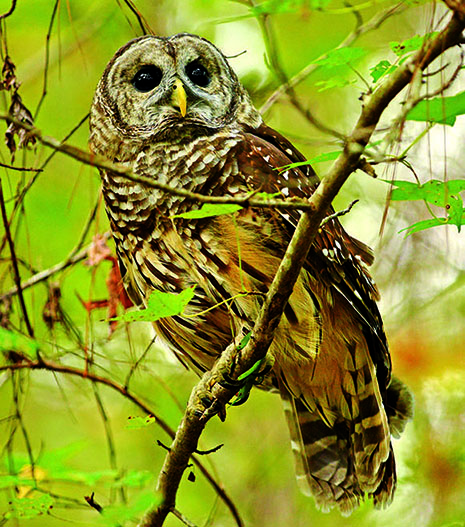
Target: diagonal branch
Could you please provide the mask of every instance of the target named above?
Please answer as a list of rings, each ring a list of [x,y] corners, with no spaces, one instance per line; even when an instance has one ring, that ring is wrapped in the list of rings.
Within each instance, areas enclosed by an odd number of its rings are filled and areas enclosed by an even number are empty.
[[[221,356],[211,371],[206,373],[200,382],[194,389],[184,416],[159,476],[158,489],[164,499],[159,507],[148,512],[140,522],[139,527],[160,527],[175,506],[177,490],[183,473],[188,464],[190,456],[196,449],[199,438],[208,421],[233,395],[232,391],[213,383],[221,379],[225,372],[236,378],[265,356],[282,313],[324,216],[332,200],[355,168],[384,110],[417,73],[425,69],[433,60],[447,49],[457,44],[465,27],[465,14],[456,11],[445,29],[432,41],[416,53],[393,73],[371,96],[362,109],[361,114],[352,132],[348,137],[343,153],[338,158],[309,201],[312,210],[303,212],[293,237],[271,286],[248,344],[239,352],[236,343],[231,343]],[[215,402],[206,410],[202,400],[209,391],[215,398]]]

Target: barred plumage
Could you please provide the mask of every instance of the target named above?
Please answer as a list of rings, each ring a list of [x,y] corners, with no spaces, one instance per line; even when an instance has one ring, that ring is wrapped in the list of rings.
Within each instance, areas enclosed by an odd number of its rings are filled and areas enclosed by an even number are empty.
[[[411,414],[411,396],[403,384],[391,377],[391,363],[381,318],[376,303],[379,294],[366,268],[373,261],[370,249],[346,233],[337,219],[331,219],[320,230],[286,308],[269,352],[274,358],[273,370],[268,374],[262,387],[280,392],[288,422],[299,483],[304,492],[312,494],[323,510],[336,506],[345,514],[350,513],[367,493],[379,507],[392,501],[396,480],[391,435],[399,436]],[[236,195],[258,190],[288,197],[309,197],[319,183],[310,165],[278,170],[288,165],[306,160],[287,139],[265,125],[222,53],[205,39],[183,33],[167,39],[149,36],[129,42],[111,59],[98,86],[91,111],[91,150],[130,167],[136,173],[176,187],[208,195]],[[233,337],[246,333],[252,326],[276,271],[300,216],[296,210],[243,209],[234,215],[193,220],[172,217],[196,207],[192,202],[102,170],[104,196],[122,273],[129,294],[135,302],[143,306],[152,290],[177,292],[196,284],[195,295],[184,315],[163,319],[155,324],[158,335],[166,341],[182,362],[200,373],[208,370]]]

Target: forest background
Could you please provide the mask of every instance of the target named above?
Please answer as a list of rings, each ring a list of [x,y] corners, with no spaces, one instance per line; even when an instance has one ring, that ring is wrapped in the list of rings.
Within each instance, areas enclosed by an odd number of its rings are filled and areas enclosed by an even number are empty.
[[[0,173],[5,220],[0,228],[0,525],[54,526],[63,525],[133,525],[155,498],[153,488],[166,452],[157,442],[167,445],[171,439],[148,413],[158,416],[172,429],[176,429],[196,378],[154,342],[149,323],[108,323],[114,308],[119,314],[125,309],[115,291],[114,245],[109,238],[97,171],[24,135],[17,136],[13,161],[12,142],[0,146]],[[417,92],[435,99],[406,113],[407,91],[387,109],[366,156],[376,174],[356,171],[333,202],[336,209],[344,209],[354,200],[360,200],[341,220],[348,231],[374,248],[376,260],[371,270],[383,297],[380,306],[385,323],[396,374],[412,388],[416,401],[415,418],[400,441],[394,441],[400,479],[394,504],[386,511],[376,511],[366,503],[349,518],[317,512],[313,501],[298,492],[288,435],[279,398],[255,389],[246,405],[230,409],[225,424],[213,418],[202,437],[201,449],[225,446],[199,460],[231,500],[230,507],[195,465],[182,482],[176,508],[195,525],[237,526],[232,507],[247,526],[412,526],[457,527],[465,525],[465,395],[463,343],[465,339],[465,262],[462,232],[463,192],[465,87],[461,50],[455,46],[432,65]],[[1,24],[1,56],[4,66],[1,96],[2,134],[8,128],[4,118],[14,102],[18,117],[29,120],[45,135],[87,149],[87,116],[95,87],[108,60],[122,44],[148,30],[160,36],[187,31],[205,36],[223,50],[269,124],[291,139],[323,177],[342,147],[341,135],[350,133],[366,96],[448,22],[449,13],[444,3],[322,0],[266,1],[256,5],[248,1],[193,0],[179,1],[68,1],[33,0],[13,2],[0,1]],[[396,196],[389,181],[411,181],[410,193]],[[32,284],[23,291],[24,307],[14,288],[18,277]],[[32,369],[37,353],[57,368]],[[102,516],[84,500],[95,492],[94,502],[105,508]],[[296,87],[291,98],[282,87],[286,78]],[[182,525],[181,520],[171,515],[165,525]],[[457,181],[452,191],[444,182]]]

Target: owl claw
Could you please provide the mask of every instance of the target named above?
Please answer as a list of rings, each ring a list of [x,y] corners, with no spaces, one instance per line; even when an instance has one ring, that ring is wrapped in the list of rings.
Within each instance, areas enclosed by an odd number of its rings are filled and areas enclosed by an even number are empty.
[[[239,389],[236,394],[236,398],[229,404],[232,406],[236,406],[244,404],[248,400],[252,387],[262,383],[265,376],[272,368],[272,364],[267,356],[266,357],[258,361],[248,370],[239,376],[237,380],[232,379],[229,375],[225,374],[223,380],[220,384],[225,388],[230,389]]]
[[[213,397],[209,395],[205,395],[201,397],[201,401],[204,407],[207,408],[211,407],[213,403]]]

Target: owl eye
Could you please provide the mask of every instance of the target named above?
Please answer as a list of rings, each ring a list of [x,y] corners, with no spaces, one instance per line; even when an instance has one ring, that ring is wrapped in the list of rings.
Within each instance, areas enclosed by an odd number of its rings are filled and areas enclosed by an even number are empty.
[[[132,84],[135,88],[137,90],[141,92],[148,92],[150,91],[160,84],[162,77],[162,71],[158,67],[151,65],[147,66],[143,66],[134,76],[132,80]]]
[[[185,71],[189,79],[195,84],[201,87],[206,87],[210,82],[210,77],[207,70],[201,63],[196,60],[193,61],[186,66]]]

